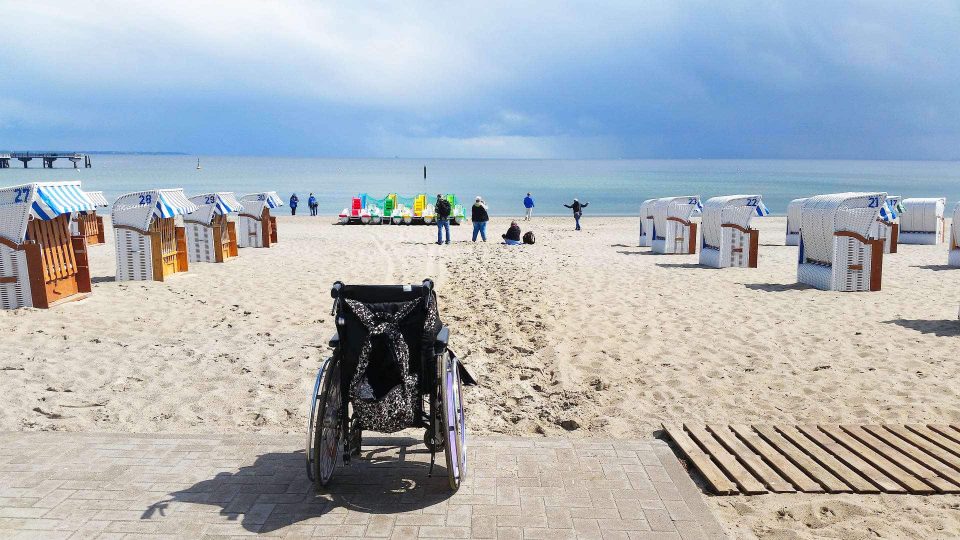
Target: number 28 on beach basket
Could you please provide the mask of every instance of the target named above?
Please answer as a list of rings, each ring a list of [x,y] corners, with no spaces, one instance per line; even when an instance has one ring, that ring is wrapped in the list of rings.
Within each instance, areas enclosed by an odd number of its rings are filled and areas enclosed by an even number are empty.
[[[236,222],[230,219],[244,208],[231,191],[204,194],[191,197],[190,201],[197,205],[196,210],[184,216],[189,262],[213,262],[222,263],[237,256],[238,252]]]
[[[243,208],[238,217],[238,237],[239,247],[269,248],[278,242],[278,237],[276,217],[271,215],[271,210],[283,206],[282,200],[275,191],[243,195],[240,199]]]
[[[176,219],[197,209],[196,205],[187,199],[180,188],[142,191],[121,196],[113,205],[112,219],[116,239],[117,281],[140,280],[164,281],[166,277],[188,270],[188,255],[184,227],[177,224]]]
[[[86,238],[88,245],[99,245],[105,243],[105,231],[103,223],[103,217],[95,210],[87,212],[78,212],[74,214],[71,223],[71,232],[73,236],[80,236]],[[96,208],[107,208],[109,205],[102,191],[88,191],[85,192]]]
[[[94,211],[94,204],[81,189],[80,182],[51,182],[27,184],[0,189],[0,308],[11,309],[22,307],[48,308],[61,301],[80,299],[92,290],[87,258],[86,241],[83,237],[75,237],[70,234],[70,219],[72,214]]]

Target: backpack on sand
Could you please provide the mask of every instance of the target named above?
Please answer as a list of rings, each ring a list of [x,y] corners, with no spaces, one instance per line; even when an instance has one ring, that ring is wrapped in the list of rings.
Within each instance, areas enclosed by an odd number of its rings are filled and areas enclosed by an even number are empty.
[[[531,231],[527,231],[523,236],[522,240],[524,244],[531,244],[529,245],[535,244],[535,236],[533,232]]]

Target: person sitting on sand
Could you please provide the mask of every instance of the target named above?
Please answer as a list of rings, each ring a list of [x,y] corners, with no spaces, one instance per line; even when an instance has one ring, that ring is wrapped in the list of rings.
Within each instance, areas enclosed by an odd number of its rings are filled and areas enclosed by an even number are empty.
[[[298,196],[294,193],[295,194],[292,194],[289,201],[289,205],[291,209],[291,215],[296,215],[296,212],[299,200]]]
[[[512,221],[510,226],[506,234],[502,235],[505,244],[510,245],[521,245],[521,230],[519,226],[516,221]]]
[[[473,222],[473,229],[472,240],[475,242],[479,233],[483,241],[486,242],[485,230],[489,217],[486,204],[485,204],[480,196],[477,196],[474,204],[472,207],[472,214],[471,218]]]
[[[564,206],[573,210],[573,212],[576,224],[575,230],[581,230],[580,222],[580,218],[582,215],[582,208],[587,207],[589,203],[580,203],[578,199],[574,198],[572,205],[568,205],[564,204]]]

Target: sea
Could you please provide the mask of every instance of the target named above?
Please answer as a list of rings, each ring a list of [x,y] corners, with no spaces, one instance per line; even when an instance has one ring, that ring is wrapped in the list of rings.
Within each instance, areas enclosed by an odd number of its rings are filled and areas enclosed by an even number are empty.
[[[334,215],[349,205],[351,197],[363,192],[378,199],[391,192],[401,195],[455,193],[467,207],[478,194],[484,198],[492,215],[517,215],[522,213],[522,200],[528,191],[533,194],[537,215],[562,215],[570,211],[562,206],[576,198],[589,204],[586,213],[596,215],[636,215],[641,201],[657,197],[699,195],[704,198],[734,194],[760,194],[773,215],[783,215],[790,200],[819,194],[849,191],[879,191],[906,197],[947,197],[949,207],[960,199],[960,162],[801,160],[564,160],[452,159],[333,159],[321,158],[111,154],[92,154],[92,169],[74,169],[66,159],[57,161],[54,169],[42,169],[40,160],[33,160],[27,170],[14,160],[10,169],[0,169],[0,187],[45,180],[81,180],[84,190],[102,190],[110,202],[125,193],[154,188],[181,187],[188,196],[214,191],[231,191],[240,194],[265,190],[277,191],[285,202],[295,192],[304,207],[310,192],[318,198],[321,214]]]

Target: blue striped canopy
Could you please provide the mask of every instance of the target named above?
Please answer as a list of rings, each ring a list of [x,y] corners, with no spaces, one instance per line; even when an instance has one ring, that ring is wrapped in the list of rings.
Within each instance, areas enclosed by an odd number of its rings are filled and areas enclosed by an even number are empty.
[[[43,220],[51,220],[62,214],[95,211],[95,205],[85,193],[80,189],[80,182],[58,182],[60,183],[34,184],[26,186],[20,189],[33,191],[33,193],[24,193],[23,200],[31,200],[27,198],[32,194],[31,213],[37,218]]]
[[[197,209],[196,205],[192,203],[179,191],[171,192],[157,191],[157,201],[155,206],[154,215],[163,218],[170,218],[189,213]]]
[[[270,209],[274,209],[283,206],[283,202],[275,192],[271,192],[263,194],[266,198],[266,204]]]
[[[756,207],[756,212],[759,217],[764,217],[770,214],[769,210],[767,208],[761,200],[758,203]]]

